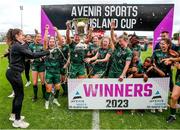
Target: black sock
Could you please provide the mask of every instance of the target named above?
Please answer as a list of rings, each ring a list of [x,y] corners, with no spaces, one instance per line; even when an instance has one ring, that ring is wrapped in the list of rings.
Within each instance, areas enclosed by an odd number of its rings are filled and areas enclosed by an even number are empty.
[[[53,97],[58,98],[59,94],[59,90],[56,90],[55,95],[55,96]]]
[[[42,90],[43,98],[45,98],[46,88],[45,84],[42,85]]]
[[[35,98],[37,98],[38,89],[37,85],[33,85],[34,97]]]
[[[176,109],[174,108],[170,108],[170,114],[175,116],[176,114]]]
[[[49,100],[50,92],[46,92],[45,95],[45,100],[48,101]]]
[[[62,87],[64,91],[64,93],[66,96],[68,92],[67,83],[63,83],[65,84],[62,84]]]

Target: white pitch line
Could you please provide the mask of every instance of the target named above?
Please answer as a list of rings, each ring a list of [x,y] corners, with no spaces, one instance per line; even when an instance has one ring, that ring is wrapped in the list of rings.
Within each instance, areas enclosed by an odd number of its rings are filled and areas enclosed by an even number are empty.
[[[92,130],[99,130],[99,125],[100,121],[99,116],[99,110],[93,110],[92,115]]]

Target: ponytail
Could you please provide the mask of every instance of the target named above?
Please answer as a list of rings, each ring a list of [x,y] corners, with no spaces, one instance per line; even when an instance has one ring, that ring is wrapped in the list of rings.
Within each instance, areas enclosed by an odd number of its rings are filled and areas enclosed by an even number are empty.
[[[12,33],[13,29],[9,29],[6,35],[6,40],[7,38],[6,42],[9,46],[12,42]]]
[[[35,37],[39,34],[40,34],[37,29],[33,30],[35,31]]]
[[[17,41],[16,36],[17,35],[23,30],[17,29],[9,29],[6,35],[7,41],[8,46],[9,45],[13,44],[13,42]]]

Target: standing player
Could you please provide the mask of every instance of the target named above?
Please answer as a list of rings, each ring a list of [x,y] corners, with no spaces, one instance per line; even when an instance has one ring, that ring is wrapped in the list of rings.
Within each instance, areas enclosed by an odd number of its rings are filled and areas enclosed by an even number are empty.
[[[69,46],[70,45],[66,44],[66,39],[63,35],[61,38],[61,42],[60,43],[58,39],[58,46],[61,51],[63,57],[62,57],[63,59],[61,60],[60,67],[60,75],[61,73],[60,77],[61,85],[64,91],[64,93],[62,94],[66,95],[67,93],[67,79],[68,71],[69,59],[70,61],[69,56]]]
[[[90,58],[94,56],[95,56],[98,50],[100,45],[99,46],[99,41],[98,36],[94,36],[91,43],[88,44],[88,50],[87,57],[91,57]]]
[[[109,71],[108,76],[110,78],[119,78],[120,81],[122,81],[125,76],[126,78],[126,74],[128,69],[131,62],[132,57],[132,53],[129,47],[128,46],[128,39],[127,35],[122,35],[118,38],[118,42],[117,43],[117,38],[115,38],[114,33],[115,25],[115,21],[112,21],[111,26],[111,38],[115,40],[112,40],[115,46],[115,49],[111,57],[111,65],[107,68],[109,68],[108,71]]]
[[[89,63],[94,64],[93,69],[92,78],[102,78],[107,70],[109,60],[111,55],[112,55],[113,45],[110,38],[106,37],[102,38],[100,47],[97,52],[95,56],[94,57],[85,59],[86,62]]]
[[[25,87],[31,86],[30,85],[31,83],[29,74],[30,68],[30,59],[26,59],[25,62],[25,75],[27,82],[25,85]],[[26,45],[27,49],[32,42],[32,38],[31,35],[26,35],[25,38],[25,47]]]
[[[98,36],[93,36],[92,43],[91,41],[88,45],[88,49],[86,57],[89,58],[91,58],[95,56],[98,50],[100,45],[99,44],[99,40]],[[88,77],[91,77],[93,68],[91,64],[87,63],[86,64],[87,73]]]
[[[71,40],[70,35],[70,24],[71,23],[67,22],[67,28],[66,32],[67,44],[69,44],[70,54],[70,69],[69,74],[70,72],[69,77],[72,78],[83,78],[87,77],[85,75],[86,73],[85,68],[85,64],[84,59],[86,55],[86,49],[88,48],[85,48],[85,43],[82,43],[80,44],[84,46],[78,46],[79,41],[80,43],[80,38],[78,34],[74,35],[74,40]]]
[[[53,102],[55,104],[58,106],[60,106],[60,105],[57,99],[58,99],[60,87],[60,67],[63,67],[59,65],[62,62],[63,58],[61,50],[57,47],[55,41],[55,37],[51,36],[48,41],[48,31],[49,27],[50,26],[46,25],[44,39],[44,48],[50,50],[51,54],[45,58],[46,73],[45,77],[46,83],[46,95],[45,108],[48,109],[49,107],[49,97],[52,91],[53,84],[55,87],[55,94]],[[59,44],[62,44],[61,40],[62,40],[61,36],[57,29],[58,28],[54,28],[55,32],[56,30],[58,41],[59,39]]]
[[[169,58],[162,60],[165,62],[169,62],[169,61],[173,62],[177,62],[176,65],[177,69],[176,78],[176,82],[174,88],[173,86],[172,96],[171,94],[170,109],[170,116],[166,119],[167,123],[170,123],[174,121],[175,119],[176,121],[176,104],[178,100],[180,97],[180,58]]]
[[[169,32],[167,31],[162,31],[160,35],[161,39],[161,40],[166,39],[170,39],[169,34]],[[173,43],[171,41],[171,48],[172,50],[177,51],[178,50],[178,46],[177,46]],[[155,45],[154,50],[160,49],[161,47],[160,46],[160,42],[159,42]]]
[[[115,45],[115,49],[112,55],[112,63],[110,68],[108,77],[111,78],[119,78],[120,81],[122,81],[125,76],[126,78],[126,74],[128,69],[131,62],[132,57],[132,53],[130,49],[128,47],[128,37],[124,35],[121,35],[119,38],[119,42]]]
[[[119,81],[123,81],[124,77],[126,77],[127,71],[131,62],[132,57],[132,53],[129,47],[128,46],[128,37],[126,35],[122,35],[118,38],[118,42],[113,42],[115,46],[115,48],[111,57],[111,65],[109,67],[108,77],[111,78],[119,78]],[[111,35],[112,33],[111,37],[114,38],[113,34],[115,28],[115,24],[113,21],[111,24]],[[122,114],[122,110],[118,111],[117,112]]]
[[[173,57],[177,57],[178,54],[175,51],[171,50],[171,46],[172,44],[170,39],[164,39],[160,41],[160,48],[162,49],[158,49],[154,51],[153,56],[154,61],[157,67],[158,68],[162,70],[165,74],[166,77],[170,77],[170,91],[172,92],[173,87],[172,74],[171,67],[172,61],[162,61],[162,59]]]
[[[33,59],[32,62],[31,66],[32,70],[33,87],[34,96],[32,100],[33,101],[35,102],[37,100],[38,88],[38,77],[39,75],[41,80],[42,90],[43,98],[45,98],[45,93],[46,89],[45,87],[44,76],[45,68],[44,59],[42,58],[35,58],[37,59]],[[34,43],[31,43],[29,46],[29,47],[32,52],[39,52],[43,51],[43,45],[41,43],[41,34],[39,33],[37,33],[35,34]]]
[[[129,48],[130,46],[131,51],[132,51],[134,56],[136,56],[140,57],[141,55],[141,51],[147,51],[148,45],[147,41],[146,40],[143,46],[139,45],[139,37],[138,36],[134,34],[134,35],[131,36],[130,41]]]

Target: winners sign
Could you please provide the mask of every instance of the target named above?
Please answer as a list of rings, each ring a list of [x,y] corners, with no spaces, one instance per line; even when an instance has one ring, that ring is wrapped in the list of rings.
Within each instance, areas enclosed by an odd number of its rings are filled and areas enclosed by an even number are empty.
[[[143,82],[143,78],[137,78],[133,79],[124,79],[123,82],[120,82],[116,79],[68,79],[68,97],[69,109],[165,109],[167,106],[169,86],[169,78],[150,78],[149,77],[148,82]]]

